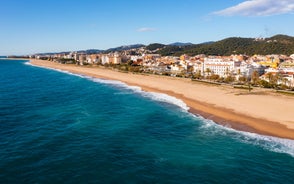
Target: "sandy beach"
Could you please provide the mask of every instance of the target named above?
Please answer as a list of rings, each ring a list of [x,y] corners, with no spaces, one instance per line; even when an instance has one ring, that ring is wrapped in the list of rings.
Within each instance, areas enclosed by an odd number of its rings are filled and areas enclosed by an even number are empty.
[[[239,89],[235,89],[231,86],[215,86],[204,84],[187,79],[162,76],[139,74],[125,73],[97,67],[66,65],[47,61],[35,60],[31,60],[31,64],[41,66],[68,71],[74,73],[86,75],[94,77],[121,81],[133,86],[139,86],[146,91],[165,93],[180,99],[184,101],[190,108],[190,112],[200,115],[208,119],[213,119],[216,123],[239,130],[290,139],[294,139],[294,97],[274,93],[264,89],[254,89],[250,94],[245,90]]]

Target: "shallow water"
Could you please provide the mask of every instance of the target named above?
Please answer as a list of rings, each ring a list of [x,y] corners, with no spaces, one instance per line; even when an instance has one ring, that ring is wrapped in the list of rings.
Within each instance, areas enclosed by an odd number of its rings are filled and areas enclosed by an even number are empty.
[[[182,101],[164,94],[142,92],[139,87],[131,87],[117,81],[104,80],[31,66],[24,61],[16,61],[0,60],[0,163],[0,183],[254,183],[292,183],[294,179],[294,141],[232,130],[218,125],[211,121],[187,112],[188,108]]]

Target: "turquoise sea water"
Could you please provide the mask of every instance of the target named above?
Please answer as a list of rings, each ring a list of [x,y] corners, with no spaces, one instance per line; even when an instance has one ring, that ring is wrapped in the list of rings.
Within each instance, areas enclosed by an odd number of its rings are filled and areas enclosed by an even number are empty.
[[[117,81],[110,81],[75,75],[64,72],[31,66],[25,61],[0,60],[0,183],[294,183],[294,141],[241,132],[222,127],[209,120],[188,113],[185,104],[181,101],[163,94],[149,93],[143,92],[137,87],[131,87]]]

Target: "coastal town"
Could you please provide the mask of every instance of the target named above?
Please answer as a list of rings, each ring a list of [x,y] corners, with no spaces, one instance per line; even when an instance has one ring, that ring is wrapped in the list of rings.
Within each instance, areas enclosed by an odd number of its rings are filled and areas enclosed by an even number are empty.
[[[256,55],[250,56],[239,54],[227,56],[214,56],[201,54],[199,55],[191,56],[184,54],[178,57],[174,56],[163,56],[151,52],[144,47],[142,47],[121,51],[117,51],[108,53],[90,54],[74,52],[42,55],[31,55],[27,58],[34,59],[41,59],[64,64],[89,65],[98,65],[106,67],[110,67],[117,70],[133,72],[148,73],[177,77],[182,77],[191,78],[197,80],[204,80],[212,82],[223,83],[245,84],[249,82],[253,85],[267,88],[284,89],[293,89],[294,85],[294,54],[289,56],[285,55],[279,55],[275,54],[269,55]]]
[[[262,183],[283,184],[294,184],[294,0],[220,0],[214,1],[180,0],[42,0],[0,0],[1,7],[0,54],[0,184],[63,183],[77,184],[84,183],[111,184],[115,183],[198,184]]]

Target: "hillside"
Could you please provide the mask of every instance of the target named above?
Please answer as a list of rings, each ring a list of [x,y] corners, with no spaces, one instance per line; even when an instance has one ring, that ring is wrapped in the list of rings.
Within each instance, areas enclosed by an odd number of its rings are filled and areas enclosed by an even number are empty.
[[[127,45],[114,48],[111,48],[105,51],[103,51],[107,53],[112,52],[116,52],[128,50],[133,49],[135,49],[146,46],[142,44],[135,44],[133,45]]]
[[[114,52],[119,52],[127,50],[142,48],[143,47],[150,52],[160,54],[164,56],[179,56],[183,54],[187,54],[192,56],[200,54],[213,55],[222,55],[243,54],[250,55],[259,54],[263,55],[272,54],[282,54],[289,55],[294,54],[294,37],[289,36],[285,35],[275,35],[275,36],[268,38],[257,39],[253,38],[249,38],[233,37],[214,42],[207,42],[199,44],[195,44],[187,43],[176,42],[172,44],[166,45],[160,43],[156,43],[150,44],[146,46],[142,44],[138,44],[122,46],[105,50],[91,49],[87,50],[83,50],[77,51],[78,53],[89,54],[107,53]],[[58,53],[39,53],[39,55],[47,55],[56,54]],[[67,54],[70,52],[60,52],[57,54]]]
[[[185,46],[166,46],[158,51],[157,53],[164,55],[180,55],[185,53],[189,55],[205,54],[208,55],[222,55],[241,54],[245,54],[249,55],[260,54],[264,55],[271,54],[283,54],[290,55],[294,53],[294,37],[289,36],[285,35],[277,35],[272,37],[264,39],[242,38],[238,37],[234,37],[228,38],[209,44],[200,44]]]

